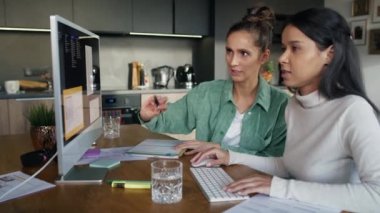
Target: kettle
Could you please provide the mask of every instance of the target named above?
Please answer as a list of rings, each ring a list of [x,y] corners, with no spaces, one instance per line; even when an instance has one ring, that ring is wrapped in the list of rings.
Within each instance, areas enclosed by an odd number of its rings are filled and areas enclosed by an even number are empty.
[[[186,64],[182,66],[180,66],[178,67],[175,74],[175,84],[176,88],[192,88],[195,84],[195,73],[193,68],[190,64]]]
[[[166,65],[155,68],[154,67],[151,71],[153,79],[153,84],[154,88],[167,88],[168,84],[170,80],[174,75],[174,68]]]

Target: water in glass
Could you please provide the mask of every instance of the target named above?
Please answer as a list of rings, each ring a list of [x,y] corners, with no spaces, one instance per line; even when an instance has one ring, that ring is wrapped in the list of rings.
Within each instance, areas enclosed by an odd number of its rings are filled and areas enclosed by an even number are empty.
[[[178,161],[172,160],[160,160],[152,163],[152,198],[153,202],[157,203],[166,204],[175,203],[179,202],[182,198],[182,163]]]

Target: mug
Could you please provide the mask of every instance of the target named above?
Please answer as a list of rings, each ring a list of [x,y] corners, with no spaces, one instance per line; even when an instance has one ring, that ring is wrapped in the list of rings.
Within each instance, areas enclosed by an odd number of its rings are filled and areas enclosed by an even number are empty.
[[[5,89],[8,94],[15,94],[19,91],[20,85],[18,80],[8,80],[10,81],[5,81],[4,85]]]

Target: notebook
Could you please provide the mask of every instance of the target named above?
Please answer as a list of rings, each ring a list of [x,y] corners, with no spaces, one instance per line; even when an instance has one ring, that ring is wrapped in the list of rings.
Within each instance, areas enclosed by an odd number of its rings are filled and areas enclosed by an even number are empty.
[[[105,168],[109,169],[114,167],[120,164],[120,161],[118,160],[110,159],[106,159],[102,158],[104,159],[99,159],[89,164],[90,167],[95,168]]]
[[[175,150],[175,146],[183,142],[184,141],[176,140],[168,140],[150,139],[146,139],[134,147],[127,151],[127,153],[137,155],[150,157],[167,158],[172,158],[177,159],[182,155],[183,151],[179,151]]]

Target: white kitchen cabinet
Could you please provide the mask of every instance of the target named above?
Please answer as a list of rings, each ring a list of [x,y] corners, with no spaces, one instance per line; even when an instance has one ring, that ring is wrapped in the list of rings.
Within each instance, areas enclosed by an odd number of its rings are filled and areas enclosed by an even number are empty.
[[[177,93],[147,93],[141,94],[141,104],[143,104],[149,97],[154,95],[161,96],[165,96],[168,98],[168,102],[172,103],[180,99],[187,94],[185,93],[187,92],[181,92]],[[164,133],[169,136],[170,136],[179,140],[195,140],[195,130],[189,134],[174,134]]]
[[[65,18],[65,19],[72,20],[73,13],[72,10],[72,0],[40,0],[36,1],[30,0],[5,0],[5,15],[6,25],[9,27],[37,28],[41,28],[48,29],[50,26],[50,15],[59,15]]]

